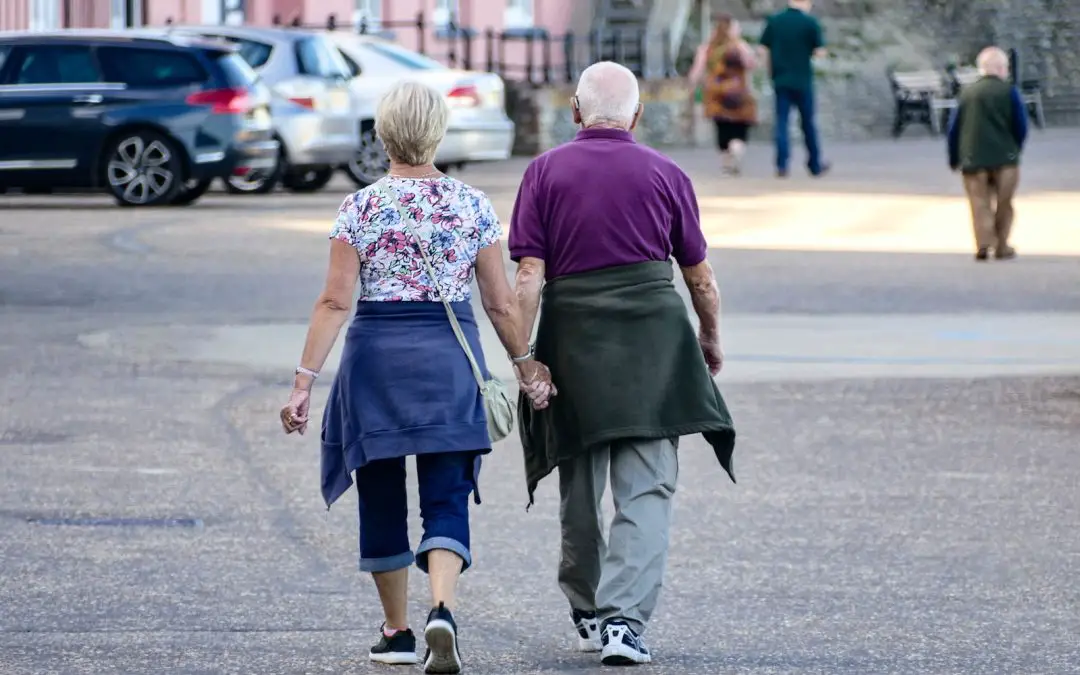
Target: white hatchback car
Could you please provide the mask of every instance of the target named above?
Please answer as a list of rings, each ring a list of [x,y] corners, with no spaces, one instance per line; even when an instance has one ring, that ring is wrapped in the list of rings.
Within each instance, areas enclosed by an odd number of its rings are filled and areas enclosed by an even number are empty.
[[[404,79],[420,81],[444,93],[451,111],[447,134],[437,153],[436,162],[441,168],[509,158],[513,146],[515,126],[505,113],[505,90],[503,80],[496,74],[452,69],[434,60],[379,37],[343,32],[325,32],[333,41],[352,72],[351,88],[361,114],[360,147],[354,159],[345,168],[358,187],[367,186],[385,175],[390,163],[374,131],[375,110],[380,96],[394,84]]]

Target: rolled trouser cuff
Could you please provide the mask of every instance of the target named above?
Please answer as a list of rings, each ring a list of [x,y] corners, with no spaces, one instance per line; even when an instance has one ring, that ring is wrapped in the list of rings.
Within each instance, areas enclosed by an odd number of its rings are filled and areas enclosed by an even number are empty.
[[[409,567],[414,562],[415,558],[414,554],[410,550],[393,556],[378,558],[367,558],[361,557],[359,560],[359,571],[364,572],[373,573],[390,572]]]
[[[461,543],[453,538],[441,536],[436,536],[422,541],[416,552],[416,563],[418,568],[425,573],[428,573],[427,556],[428,552],[438,549],[450,551],[461,557],[463,561],[462,572],[471,567],[472,560],[470,551]]]

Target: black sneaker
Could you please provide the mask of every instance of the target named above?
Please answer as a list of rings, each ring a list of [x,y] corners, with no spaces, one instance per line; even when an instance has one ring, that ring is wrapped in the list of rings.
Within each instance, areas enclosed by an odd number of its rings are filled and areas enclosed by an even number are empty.
[[[385,634],[385,625],[380,631],[381,635],[379,642],[370,649],[369,659],[374,662],[392,665],[416,665],[419,661],[416,652],[416,639],[412,629],[398,630],[390,637]]]
[[[438,607],[433,608],[429,614],[425,632],[425,637],[428,649],[425,659],[425,673],[432,674],[458,674],[463,666],[458,648],[457,627],[450,610],[440,603]]]
[[[595,612],[588,612],[572,609],[572,616],[578,636],[578,650],[587,653],[601,652],[602,648],[599,625]]]
[[[987,248],[981,248],[977,250],[975,256],[975,260],[980,262],[987,261],[989,256],[989,252]]]
[[[608,623],[603,627],[601,639],[602,643],[602,664],[610,666],[625,666],[651,663],[651,654],[640,637],[623,621],[613,621]]]

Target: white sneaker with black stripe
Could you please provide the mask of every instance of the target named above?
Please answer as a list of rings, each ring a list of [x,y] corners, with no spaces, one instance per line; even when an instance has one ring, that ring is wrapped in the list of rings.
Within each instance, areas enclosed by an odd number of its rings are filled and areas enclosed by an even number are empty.
[[[625,666],[651,663],[651,655],[641,638],[623,621],[613,621],[608,623],[603,627],[601,636],[602,648],[602,664],[610,666]]]
[[[572,609],[572,615],[578,639],[577,647],[580,652],[593,653],[602,651],[601,635],[598,621],[595,612],[588,612]]]

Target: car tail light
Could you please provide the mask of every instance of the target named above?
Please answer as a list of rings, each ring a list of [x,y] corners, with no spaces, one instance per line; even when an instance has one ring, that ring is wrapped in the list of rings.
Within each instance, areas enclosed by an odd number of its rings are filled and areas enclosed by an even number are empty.
[[[289,100],[294,103],[303,107],[310,109],[315,109],[316,105],[315,98],[311,97],[290,97]]]
[[[477,107],[481,105],[481,96],[476,86],[471,84],[456,86],[447,93],[447,98],[448,102],[451,107]]]
[[[224,88],[200,91],[189,95],[185,101],[190,105],[209,105],[214,114],[242,114],[252,111],[252,103],[247,91],[241,88]]]

